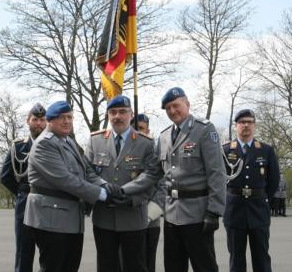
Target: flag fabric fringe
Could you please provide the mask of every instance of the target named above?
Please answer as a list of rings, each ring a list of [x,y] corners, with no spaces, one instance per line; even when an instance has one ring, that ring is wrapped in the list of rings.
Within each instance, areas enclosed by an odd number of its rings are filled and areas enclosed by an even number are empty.
[[[132,54],[137,52],[137,34],[136,11],[136,0],[112,0],[103,32],[97,58],[97,63],[102,70],[101,81],[103,91],[106,99],[109,100],[122,93],[126,63],[131,59]]]

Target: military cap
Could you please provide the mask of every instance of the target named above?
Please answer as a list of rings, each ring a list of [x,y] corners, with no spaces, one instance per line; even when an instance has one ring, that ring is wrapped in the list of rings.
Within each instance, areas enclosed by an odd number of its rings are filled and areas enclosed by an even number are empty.
[[[49,121],[60,116],[63,113],[71,112],[71,108],[69,104],[65,101],[59,101],[55,102],[48,107],[46,113],[46,119]]]
[[[144,123],[149,124],[149,119],[147,115],[142,113],[140,114],[138,114],[137,117],[138,122],[146,122]],[[134,122],[134,119],[132,119],[131,124],[135,123]]]
[[[174,87],[174,88],[169,89],[163,97],[162,100],[162,109],[165,109],[166,104],[180,97],[186,97],[186,95],[182,88],[178,87]]]
[[[234,120],[235,120],[236,123],[240,118],[245,117],[250,117],[254,118],[255,121],[255,114],[253,110],[249,109],[242,109],[244,110],[240,110],[236,115]]]
[[[121,95],[118,95],[108,102],[107,109],[108,111],[110,108],[121,107],[131,107],[131,102],[129,98],[125,96]]]
[[[40,118],[45,116],[46,112],[45,108],[39,103],[36,103],[31,109],[29,112],[29,115],[33,115],[39,118]]]

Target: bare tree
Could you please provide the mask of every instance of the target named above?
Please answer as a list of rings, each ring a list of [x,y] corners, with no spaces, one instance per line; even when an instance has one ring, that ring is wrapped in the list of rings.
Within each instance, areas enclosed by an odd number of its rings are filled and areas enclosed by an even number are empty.
[[[232,39],[235,34],[244,29],[247,20],[250,14],[249,1],[239,0],[199,0],[193,7],[189,6],[183,10],[179,20],[179,24],[182,30],[191,42],[194,49],[206,64],[207,68],[208,78],[206,99],[207,107],[206,118],[210,119],[215,94],[217,90],[216,88],[215,79],[219,64],[228,59],[227,52],[231,50],[230,43],[227,47],[227,42]]]
[[[265,40],[257,40],[255,43],[256,47],[255,54],[256,58],[252,59],[256,65],[257,74],[261,80],[262,86],[262,90],[268,94],[275,89],[282,100],[285,101],[287,113],[292,117],[292,9],[283,14],[283,23],[280,31],[271,33],[270,37]],[[281,108],[283,105],[281,102]]]
[[[100,83],[100,73],[95,61],[102,31],[109,6],[109,0],[28,0],[10,3],[10,11],[16,15],[17,21],[16,29],[8,28],[0,32],[1,67],[6,79],[19,79],[33,90],[33,88],[45,90],[49,93],[64,93],[68,102],[72,105],[76,105],[83,116],[85,122],[90,131],[99,129],[104,120],[103,96]],[[159,26],[163,26],[162,20],[167,0],[155,5],[150,5],[147,0],[137,1],[138,14],[139,54],[144,51],[155,51],[172,41],[165,35],[158,35]],[[140,59],[138,54],[139,65],[138,76],[140,87],[144,84],[153,85],[157,84],[158,78],[160,81],[166,76],[173,72],[172,65],[175,61],[174,59],[151,63],[151,53],[149,58]],[[131,88],[132,75],[126,73],[125,84],[125,89]],[[147,36],[147,45],[143,40]]]
[[[20,131],[23,129],[24,125],[22,118],[21,119],[19,115],[20,103],[16,103],[14,98],[9,93],[0,98],[0,155],[1,157],[6,154],[11,146],[13,140],[18,138]]]
[[[14,98],[10,94],[6,94],[0,98],[0,156],[1,162],[11,147],[12,141],[18,137],[21,130],[23,129],[24,125],[23,121],[20,115],[19,116],[20,103],[17,103]],[[14,198],[13,194],[10,192],[0,183],[0,207],[3,206],[10,208],[12,207]]]

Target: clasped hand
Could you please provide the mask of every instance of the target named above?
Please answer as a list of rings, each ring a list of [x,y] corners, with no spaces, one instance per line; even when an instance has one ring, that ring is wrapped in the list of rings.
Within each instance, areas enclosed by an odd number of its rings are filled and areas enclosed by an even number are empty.
[[[131,206],[132,202],[132,200],[131,196],[126,196],[123,190],[119,185],[112,183],[107,183],[101,186],[106,189],[107,194],[106,205],[110,208],[118,206]]]

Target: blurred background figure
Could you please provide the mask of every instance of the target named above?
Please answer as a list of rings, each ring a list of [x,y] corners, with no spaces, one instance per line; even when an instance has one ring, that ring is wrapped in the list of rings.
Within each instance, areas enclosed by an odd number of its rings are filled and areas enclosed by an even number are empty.
[[[287,194],[286,192],[287,188],[287,184],[282,174],[281,176],[280,182],[276,192],[274,195],[272,202],[272,210],[271,212],[272,216],[278,216],[278,215],[286,217],[286,202]]]

